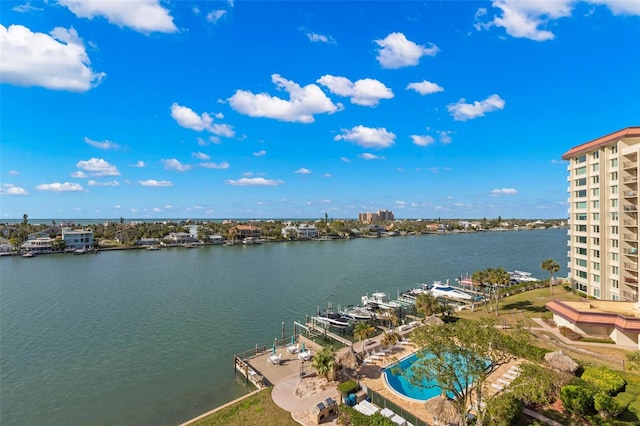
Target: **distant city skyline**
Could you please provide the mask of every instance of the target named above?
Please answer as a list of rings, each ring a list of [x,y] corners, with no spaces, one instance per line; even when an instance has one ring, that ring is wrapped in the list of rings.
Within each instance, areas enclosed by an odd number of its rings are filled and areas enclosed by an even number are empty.
[[[397,218],[505,218],[560,219],[568,216],[567,163],[560,158],[568,149],[629,126],[639,125],[640,2],[619,0],[388,2],[293,2],[191,1],[0,1],[0,220],[28,218],[72,219],[237,218],[358,218],[358,213],[391,210]]]

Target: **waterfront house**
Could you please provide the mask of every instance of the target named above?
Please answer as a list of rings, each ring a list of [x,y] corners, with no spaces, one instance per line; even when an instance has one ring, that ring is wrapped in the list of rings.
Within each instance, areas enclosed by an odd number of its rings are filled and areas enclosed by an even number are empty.
[[[142,246],[146,247],[151,246],[155,246],[160,245],[160,241],[156,238],[140,238],[135,244],[138,246]]]
[[[254,238],[261,238],[261,229],[255,226],[251,225],[237,225],[229,230],[234,234],[236,238],[240,239],[244,239],[249,237]]]
[[[171,243],[178,244],[185,244],[192,243],[196,241],[197,240],[190,235],[192,234],[181,232],[171,232],[167,237],[167,238]]]
[[[315,225],[303,224],[296,225],[298,226],[288,225],[282,228],[282,232],[283,236],[288,237],[294,237],[300,239],[308,239],[317,238],[319,234],[317,229]]]
[[[208,238],[209,242],[215,245],[220,245],[224,243],[224,238],[222,235],[218,234],[213,234],[215,235],[210,235]]]
[[[65,249],[84,250],[92,250],[94,241],[93,236],[93,231],[89,230],[79,229],[74,230],[64,227],[66,228],[62,228],[62,238],[65,244]]]
[[[0,253],[8,253],[14,250],[12,249],[14,248],[12,244],[10,244],[9,240],[5,238],[0,238]]]
[[[21,249],[23,252],[44,253],[50,253],[54,251],[54,245],[55,239],[48,237],[41,237],[34,239],[29,239],[21,245]]]
[[[197,240],[198,238],[198,234],[200,226],[195,224],[193,225],[185,225],[184,228],[188,230],[188,232],[194,240]]]

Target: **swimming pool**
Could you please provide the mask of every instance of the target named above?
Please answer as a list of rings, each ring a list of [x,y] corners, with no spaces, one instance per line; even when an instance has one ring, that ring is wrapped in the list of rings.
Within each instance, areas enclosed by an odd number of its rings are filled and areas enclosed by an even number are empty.
[[[396,393],[403,397],[421,401],[425,401],[441,394],[441,390],[435,381],[429,382],[425,380],[421,383],[425,386],[416,386],[410,383],[406,376],[412,376],[413,374],[411,367],[418,358],[417,352],[414,354],[385,369],[383,374],[386,384]],[[395,369],[403,370],[403,374],[392,374]]]

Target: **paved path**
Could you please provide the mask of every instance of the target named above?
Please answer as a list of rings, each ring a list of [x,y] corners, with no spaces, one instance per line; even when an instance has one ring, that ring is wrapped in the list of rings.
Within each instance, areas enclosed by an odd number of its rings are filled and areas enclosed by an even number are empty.
[[[296,390],[302,379],[296,374],[282,380],[275,384],[272,391],[272,399],[278,406],[290,412],[295,420],[304,425],[315,425],[317,424],[311,415],[310,408],[328,398],[332,398],[338,402],[339,394],[335,386],[331,386],[326,389],[310,395],[303,397],[296,395]],[[331,419],[322,423],[324,425],[332,424],[337,425],[336,419]]]

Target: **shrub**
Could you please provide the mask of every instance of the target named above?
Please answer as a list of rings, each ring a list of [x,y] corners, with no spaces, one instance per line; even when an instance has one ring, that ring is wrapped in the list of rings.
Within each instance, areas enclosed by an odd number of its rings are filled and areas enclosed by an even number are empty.
[[[339,406],[338,419],[338,423],[342,425],[359,426],[394,426],[393,422],[389,418],[382,416],[379,412],[369,416],[361,413],[351,407],[342,405]]]
[[[592,413],[594,408],[593,405],[593,398],[594,392],[590,389],[578,386],[568,385],[561,388],[560,397],[564,407],[570,412],[580,416],[584,416]]]
[[[602,393],[597,393],[594,397],[594,406],[597,412],[605,419],[609,419],[617,417],[625,411],[626,407],[621,404],[612,397],[606,394]]]
[[[535,364],[526,363],[522,365],[522,372],[513,382],[511,393],[521,401],[525,406],[545,406],[552,403],[556,399],[560,388],[566,380],[562,374]]]
[[[518,422],[522,412],[522,402],[513,395],[509,393],[506,393],[491,399],[487,405],[485,416],[486,423],[491,426],[507,426],[516,425]]]
[[[358,391],[360,388],[359,384],[353,380],[349,380],[341,383],[337,386],[337,390],[342,394],[348,395],[349,394]]]
[[[624,379],[617,373],[604,366],[590,366],[585,368],[585,370],[581,377],[586,382],[591,384],[595,389],[608,395],[614,395],[620,392],[624,387],[626,383]]]

